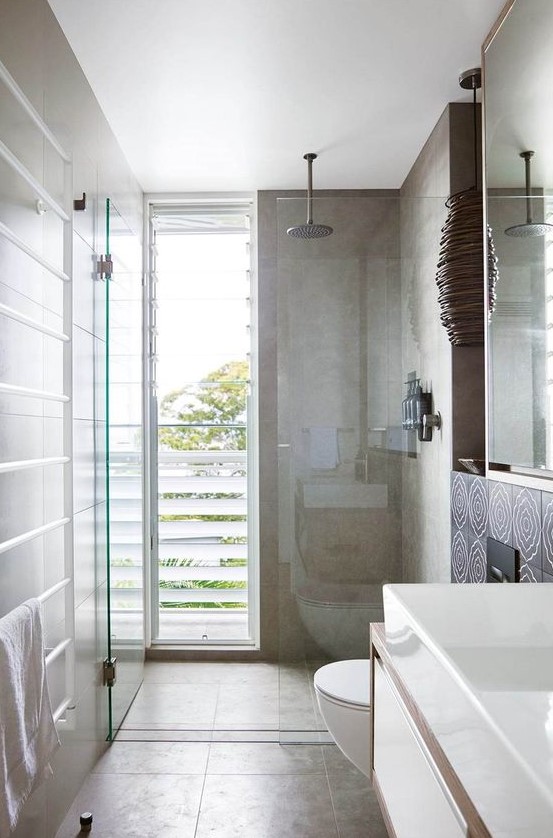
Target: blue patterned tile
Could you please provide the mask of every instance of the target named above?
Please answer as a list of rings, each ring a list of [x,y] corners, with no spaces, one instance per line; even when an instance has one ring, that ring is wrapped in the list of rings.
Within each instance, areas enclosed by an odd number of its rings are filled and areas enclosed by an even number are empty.
[[[512,544],[512,526],[513,486],[495,481],[488,481],[488,487],[489,508],[488,519],[488,534],[495,539],[503,543],[508,544]]]
[[[459,530],[466,528],[468,521],[468,475],[458,472],[453,472],[451,482],[451,502],[450,500],[452,528]]]
[[[451,561],[451,565],[452,581],[458,583],[463,583],[469,581],[468,576],[468,537],[466,531],[459,530],[452,530]]]
[[[519,550],[521,559],[521,572],[523,565],[531,564],[541,571],[541,492],[523,487],[514,487],[513,494],[513,546]]]
[[[469,533],[481,539],[487,534],[488,520],[488,496],[485,478],[474,476],[470,482],[469,487],[468,505]]]
[[[479,583],[486,582],[487,571],[486,552],[486,545],[482,540],[473,537],[469,535],[468,546],[468,569],[466,581],[473,583]]]
[[[541,506],[542,518],[542,567],[544,572],[553,573],[553,494],[542,492],[542,502]]]

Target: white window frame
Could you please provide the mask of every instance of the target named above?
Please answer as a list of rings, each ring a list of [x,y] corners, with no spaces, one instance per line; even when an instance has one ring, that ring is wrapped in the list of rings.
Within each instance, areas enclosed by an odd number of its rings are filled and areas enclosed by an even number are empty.
[[[179,648],[190,650],[255,651],[260,649],[260,554],[259,531],[259,390],[258,361],[259,357],[256,224],[257,212],[255,193],[149,193],[144,196],[144,254],[145,258],[143,339],[144,353],[144,435],[145,439],[144,486],[145,507],[144,526],[145,562],[144,567],[146,646],[158,649]],[[204,643],[191,643],[180,640],[157,640],[159,601],[157,579],[158,560],[157,553],[157,507],[153,490],[157,483],[157,440],[155,420],[156,398],[153,374],[152,353],[150,343],[151,334],[153,266],[154,257],[151,212],[153,204],[198,205],[223,206],[227,204],[247,203],[251,206],[250,221],[250,367],[251,381],[247,412],[248,457],[247,466],[248,576],[248,640],[209,640]]]

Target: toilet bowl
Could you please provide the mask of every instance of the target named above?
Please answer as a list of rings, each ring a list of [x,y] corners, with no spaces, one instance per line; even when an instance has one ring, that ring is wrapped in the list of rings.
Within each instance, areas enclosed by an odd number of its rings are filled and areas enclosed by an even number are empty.
[[[338,746],[350,761],[367,776],[370,776],[370,659],[339,660],[326,665],[317,670],[314,676],[314,686],[320,711],[330,733]]]
[[[317,580],[309,580],[298,587],[295,594],[300,618],[310,636],[329,657],[340,660],[345,657],[360,658],[369,647],[369,623],[383,621],[382,584],[368,584],[329,583]]]

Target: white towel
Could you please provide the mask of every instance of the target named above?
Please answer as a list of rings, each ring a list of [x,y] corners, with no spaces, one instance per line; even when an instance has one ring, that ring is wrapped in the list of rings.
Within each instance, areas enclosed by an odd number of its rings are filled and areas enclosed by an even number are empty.
[[[37,599],[31,599],[19,606],[0,620],[0,838],[7,838],[15,827],[25,802],[35,787],[51,773],[50,760],[60,743],[53,719],[46,679],[43,642],[43,634],[40,605]]]
[[[310,441],[310,465],[312,469],[335,469],[339,463],[338,440],[337,431],[337,427],[309,427]]]

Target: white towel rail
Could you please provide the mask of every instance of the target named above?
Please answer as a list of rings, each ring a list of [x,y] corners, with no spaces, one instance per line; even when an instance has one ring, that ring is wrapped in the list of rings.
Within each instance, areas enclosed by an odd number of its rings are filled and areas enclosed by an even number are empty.
[[[70,522],[70,518],[66,517],[26,532],[9,540],[0,543],[0,553],[5,552],[44,534],[63,526]]]
[[[45,603],[48,599],[67,586],[71,581],[71,577],[66,577],[59,582],[55,584],[49,588],[37,597],[38,600],[41,605]]]
[[[68,402],[70,401],[69,397],[63,394],[44,391],[9,384],[4,382],[0,382],[0,394],[2,393],[21,396],[61,402]]]
[[[0,303],[0,314],[34,329],[46,335],[57,339],[64,342],[70,341],[70,337],[64,333],[50,327],[6,305]]]
[[[34,193],[64,221],[69,221],[69,217],[65,211],[60,205],[47,191],[8,147],[5,143],[0,140],[0,155],[9,166],[30,186]]]
[[[50,665],[53,661],[57,659],[73,642],[72,638],[66,638],[65,640],[61,641],[47,654],[45,658],[45,662],[46,666]]]
[[[0,473],[12,472],[39,467],[46,467],[59,464],[65,464],[70,462],[70,457],[50,457],[52,458],[33,459],[0,463]]]
[[[70,155],[66,152],[53,133],[41,117],[2,62],[0,62],[0,79],[39,129],[43,135],[66,163],[71,161]]]
[[[74,700],[70,698],[67,698],[62,701],[58,707],[53,713],[53,717],[55,724],[61,724],[66,721],[61,718],[67,710],[71,709],[75,709]]]
[[[70,277],[63,271],[59,269],[29,246],[6,225],[0,221],[0,235],[11,242],[23,252],[39,264],[46,270],[65,282],[70,282]]]
[[[0,61],[0,81],[40,133],[63,161],[63,191],[55,195],[48,190],[42,176],[36,176],[10,147],[10,140],[3,135],[0,139],[0,158],[31,190],[37,200],[37,211],[48,207],[61,221],[54,232],[63,250],[63,258],[59,267],[41,254],[0,220],[0,237],[31,259],[41,270],[23,262],[22,270],[32,270],[47,281],[47,274],[63,281],[63,325],[57,329],[16,309],[0,302],[0,315],[9,318],[62,343],[64,355],[52,361],[63,373],[62,392],[52,392],[0,381],[0,394],[28,397],[63,404],[63,447],[62,456],[0,462],[0,474],[70,463],[72,454],[72,387],[73,377],[71,347],[72,321],[72,289],[71,278],[73,234],[71,220],[73,190],[71,156],[64,148],[4,65]],[[59,643],[45,654],[45,663],[49,672],[49,678],[61,679],[61,668],[63,663],[64,686],[58,684],[54,695],[59,696],[62,688],[64,697],[53,713],[55,724],[71,727],[75,719],[65,713],[75,707],[75,624],[73,580],[74,576],[72,516],[73,512],[72,472],[71,468],[62,468],[54,475],[57,485],[64,490],[63,517],[40,526],[0,543],[0,554],[25,544],[48,533],[62,528],[64,577],[37,597],[43,608],[56,593],[64,600],[64,635]],[[56,544],[48,544],[48,556],[60,547]],[[52,666],[56,660],[60,664]]]
[[[65,676],[66,686],[66,696],[53,713],[54,722],[57,724],[67,724],[66,720],[62,719],[62,717],[68,709],[75,709],[74,699],[71,694],[74,682],[74,641],[72,637],[68,637],[61,641],[52,649],[48,653],[45,657],[45,663],[46,667],[52,664],[61,654],[66,653],[66,672]],[[53,585],[37,597],[40,604],[43,605],[54,595],[69,586],[72,580],[70,577],[66,577]]]

